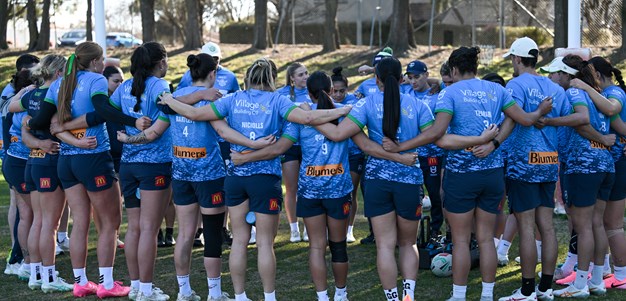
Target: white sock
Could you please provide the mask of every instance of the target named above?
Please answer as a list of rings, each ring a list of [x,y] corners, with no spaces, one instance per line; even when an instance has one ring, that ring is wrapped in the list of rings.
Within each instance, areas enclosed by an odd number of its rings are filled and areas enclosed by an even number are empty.
[[[406,280],[403,280],[403,300],[407,294],[410,298],[410,300],[414,300],[415,282],[416,284],[415,280],[408,279],[404,279]]]
[[[290,228],[292,233],[293,232],[298,231],[299,233],[299,227],[298,222],[293,222],[295,223],[290,223]]]
[[[498,249],[500,239],[499,239],[495,237],[494,238],[494,244],[497,250],[497,247]]]
[[[399,299],[398,292],[396,287],[393,288],[389,290],[384,290],[384,293],[388,301],[399,301]]]
[[[492,297],[493,297],[493,292],[495,284],[495,282],[490,283],[482,282],[482,291],[481,296]]]
[[[179,288],[179,293],[184,296],[190,296],[192,292],[190,285],[190,278],[188,273],[187,275],[183,275],[181,276],[177,275],[177,279]]]
[[[466,296],[467,286],[455,285],[453,283],[453,298],[456,298],[465,299]]]
[[[327,290],[323,290],[325,291],[318,291],[317,294],[317,300],[320,301],[330,301],[329,298],[328,293],[327,295]]]
[[[235,294],[235,300],[238,301],[248,301],[248,299],[246,295],[245,291],[241,294]]]
[[[272,292],[268,293],[265,293],[264,291],[264,297],[265,299],[263,300],[268,301],[276,301],[275,291]]]
[[[540,240],[536,240],[537,257],[538,262],[540,260],[541,260],[542,241]]]
[[[347,233],[353,233],[353,225],[349,225],[347,231]]]
[[[577,254],[573,254],[569,252],[568,253],[567,257],[561,268],[561,270],[567,274],[572,272],[574,267],[578,260],[578,256]]]
[[[113,274],[113,267],[99,267],[99,272],[100,276],[99,283],[103,285],[105,289],[109,290],[114,287]]]
[[[140,292],[145,296],[150,296],[153,294],[152,289],[152,283],[150,282],[146,283],[140,282]]]
[[[55,267],[54,265],[50,266],[44,266],[42,267],[43,271],[42,276],[41,274],[43,284],[48,284],[54,282],[56,282]]]
[[[41,276],[42,266],[41,262],[31,262],[30,265],[30,272],[31,272],[30,276],[29,281],[33,281],[41,280]]]
[[[136,279],[138,280],[131,280],[131,288],[134,289],[139,290],[140,286],[140,280]]]
[[[497,251],[498,254],[501,255],[507,255],[508,257],[508,253],[511,245],[511,242],[501,239],[498,246]]]
[[[600,285],[598,284],[603,283],[603,275],[604,265],[600,266],[594,266],[594,269],[593,267],[592,272],[591,283],[595,285]]]
[[[57,240],[58,242],[62,242],[66,239],[68,238],[67,233],[68,232],[57,232]]]
[[[214,278],[207,278],[208,285],[209,291],[209,296],[216,299],[220,297],[221,297],[222,293],[221,288],[221,275],[220,277]]]
[[[587,284],[588,271],[584,271],[579,268],[576,272],[576,277],[574,282],[574,286],[578,289],[583,289]]]
[[[86,268],[81,268],[77,269],[73,269],[74,279],[75,283],[81,286],[83,286],[87,284],[88,280],[86,274]]]
[[[625,278],[626,280],[626,266],[614,266],[614,277],[619,281],[623,281]]]
[[[610,259],[610,255],[608,252],[605,256],[605,258],[603,272],[607,273],[605,274],[610,274],[611,272]]]
[[[337,287],[336,288],[334,296],[334,299],[338,299],[346,295],[346,287],[341,288]]]

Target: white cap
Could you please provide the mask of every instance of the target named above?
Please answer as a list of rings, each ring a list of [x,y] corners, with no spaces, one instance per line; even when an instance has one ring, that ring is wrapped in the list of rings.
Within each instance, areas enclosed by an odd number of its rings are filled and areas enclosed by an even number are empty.
[[[560,72],[564,72],[569,74],[572,75],[576,75],[579,71],[567,65],[563,62],[563,57],[557,57],[548,65],[540,68],[542,71],[550,73]]]
[[[509,51],[503,55],[503,58],[506,58],[511,55],[515,55],[521,57],[526,57],[530,58],[532,57],[537,58],[537,56],[530,54],[531,50],[537,50],[537,54],[538,56],[538,47],[535,41],[528,37],[523,37],[514,41],[511,46]]]
[[[203,53],[205,53],[213,57],[217,57],[221,58],[221,50],[219,46],[215,43],[211,42],[209,42],[202,46],[201,51]]]

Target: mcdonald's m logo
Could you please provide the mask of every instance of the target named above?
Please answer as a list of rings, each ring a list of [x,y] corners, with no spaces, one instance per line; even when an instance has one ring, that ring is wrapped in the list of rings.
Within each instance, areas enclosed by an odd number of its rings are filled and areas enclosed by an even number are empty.
[[[428,165],[431,166],[437,166],[438,164],[438,158],[436,157],[429,157],[428,160]]]
[[[156,176],[155,179],[155,186],[160,187],[166,186],[165,180],[165,176]]]
[[[94,178],[96,186],[97,187],[101,187],[107,185],[107,181],[105,176],[103,175],[102,175]]]
[[[51,186],[51,182],[50,178],[40,178],[40,187],[43,188],[50,188]]]
[[[276,211],[280,210],[279,207],[278,203],[278,199],[274,198],[272,198],[271,200],[270,198],[269,210],[272,211]]]
[[[223,194],[222,192],[219,192],[212,194],[211,198],[212,202],[213,205],[217,205],[222,204],[223,200]]]

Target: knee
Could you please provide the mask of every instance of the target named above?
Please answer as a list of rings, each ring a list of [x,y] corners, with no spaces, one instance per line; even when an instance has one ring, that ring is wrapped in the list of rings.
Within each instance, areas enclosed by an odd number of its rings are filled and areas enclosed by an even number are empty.
[[[348,261],[347,246],[345,238],[343,241],[337,242],[329,241],[329,246],[331,254],[331,261],[334,263],[347,263]]]
[[[623,227],[619,227],[621,228],[613,228],[606,230],[606,234],[609,240],[610,238],[617,236],[622,236],[624,235],[624,231]]]

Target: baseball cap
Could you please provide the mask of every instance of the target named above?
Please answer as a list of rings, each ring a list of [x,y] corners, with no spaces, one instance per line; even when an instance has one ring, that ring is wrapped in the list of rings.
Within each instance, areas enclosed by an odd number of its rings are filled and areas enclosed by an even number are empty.
[[[416,75],[420,75],[423,73],[427,72],[428,70],[427,66],[422,62],[418,60],[410,62],[407,66],[406,71],[407,75],[409,73]]]
[[[567,65],[563,62],[563,57],[557,57],[548,65],[540,68],[541,70],[542,71],[550,73],[560,72],[564,72],[569,74],[572,75],[576,75],[579,71]]]
[[[374,66],[385,57],[392,57],[393,53],[393,49],[390,47],[386,47],[378,53],[377,54],[374,58],[372,62],[372,66]]]
[[[510,49],[507,53],[503,55],[503,58],[507,58],[511,55],[515,55],[520,57],[537,58],[538,56],[538,47],[535,41],[528,37],[523,37],[514,41],[511,45]],[[536,50],[536,52],[532,52],[532,50]]]
[[[222,56],[220,47],[215,43],[213,42],[209,42],[202,46],[201,51],[203,53],[205,53],[213,57],[217,57],[221,58]]]

